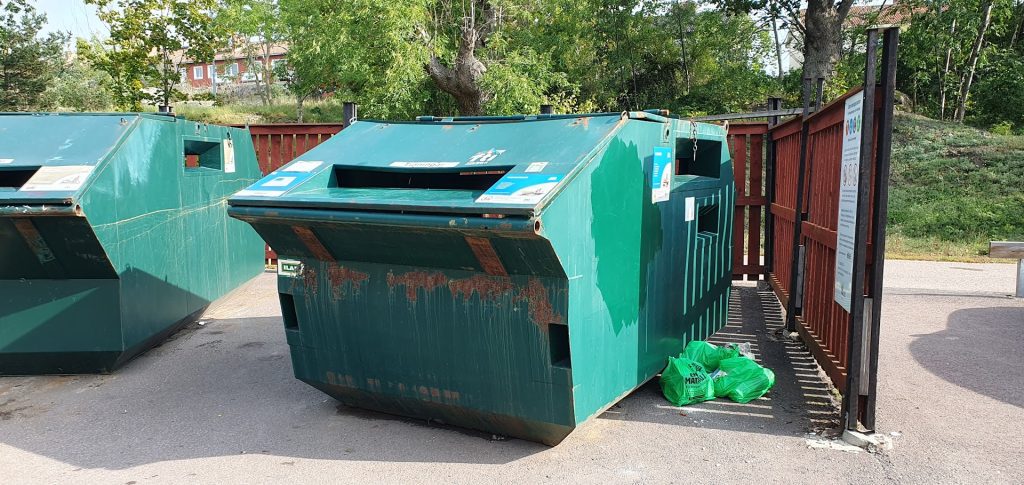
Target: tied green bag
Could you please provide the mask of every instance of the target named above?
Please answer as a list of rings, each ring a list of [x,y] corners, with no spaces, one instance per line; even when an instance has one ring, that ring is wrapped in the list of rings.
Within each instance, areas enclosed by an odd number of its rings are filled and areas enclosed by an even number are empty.
[[[738,403],[745,403],[761,397],[773,387],[775,379],[774,372],[761,366],[751,359],[741,356],[721,360],[718,371],[713,379],[715,397],[727,397]]]
[[[702,365],[682,356],[678,358],[669,357],[668,365],[662,373],[660,380],[660,384],[664,395],[669,401],[678,406],[682,406],[712,399],[715,397],[713,381]]]
[[[736,357],[740,355],[739,350],[732,345],[721,347],[709,343],[705,341],[695,341],[688,342],[683,352],[682,356],[701,364],[707,371],[712,372],[718,369],[721,361],[724,359]]]

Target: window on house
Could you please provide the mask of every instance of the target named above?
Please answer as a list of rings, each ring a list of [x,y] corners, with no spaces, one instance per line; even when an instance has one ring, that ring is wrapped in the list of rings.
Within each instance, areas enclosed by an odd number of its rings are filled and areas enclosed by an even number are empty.
[[[238,75],[239,70],[239,66],[237,62],[227,65],[225,71],[225,75],[234,77]]]
[[[216,80],[216,66],[213,64],[209,64],[211,65],[207,65],[207,71],[208,77],[212,80]]]
[[[200,80],[204,78],[204,70],[203,66],[194,66],[193,69],[193,78],[197,80]]]
[[[182,81],[187,80],[187,71],[185,68],[181,68],[179,71],[180,77]]]

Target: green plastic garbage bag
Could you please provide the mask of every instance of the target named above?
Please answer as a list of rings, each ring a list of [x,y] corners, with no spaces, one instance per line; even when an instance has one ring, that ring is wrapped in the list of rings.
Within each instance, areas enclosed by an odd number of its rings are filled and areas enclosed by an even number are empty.
[[[714,399],[714,383],[702,365],[690,359],[681,356],[677,358],[669,357],[668,365],[662,373],[660,380],[660,384],[664,395],[669,401],[678,406],[682,406],[707,400]]]
[[[740,356],[721,360],[718,371],[713,379],[714,385],[714,392],[716,397],[727,397],[738,403],[745,403],[763,396],[773,387],[775,379],[773,371],[763,367],[748,357]]]
[[[721,360],[728,358],[736,357],[740,355],[739,351],[735,346],[731,345],[724,347],[719,347],[705,341],[698,341],[694,340],[689,342],[684,349],[682,356],[701,364],[707,371],[712,372],[718,369]]]

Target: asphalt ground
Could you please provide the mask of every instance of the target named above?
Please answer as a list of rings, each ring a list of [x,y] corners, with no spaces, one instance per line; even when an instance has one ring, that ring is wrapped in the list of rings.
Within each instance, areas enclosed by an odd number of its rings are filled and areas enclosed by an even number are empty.
[[[772,294],[742,283],[734,289],[729,325],[713,338],[718,342],[749,342],[758,359],[777,373],[776,387],[765,398],[743,405],[721,400],[677,409],[662,398],[656,380],[642,387],[553,447],[348,408],[293,378],[277,302],[274,275],[264,274],[212,305],[202,319],[109,376],[0,377],[0,483],[34,483],[482,483],[705,483],[712,482],[803,483],[1024,483],[1024,340],[1024,302],[1007,296],[1014,289],[1014,265],[888,261],[884,299],[879,372],[878,429],[894,440],[894,450],[883,453],[844,451],[841,444],[828,439],[839,418],[830,388],[802,344],[775,337],[782,316]]]

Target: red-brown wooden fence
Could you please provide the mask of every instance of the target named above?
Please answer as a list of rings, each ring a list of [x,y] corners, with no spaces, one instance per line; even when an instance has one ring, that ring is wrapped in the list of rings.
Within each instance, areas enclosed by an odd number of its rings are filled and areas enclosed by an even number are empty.
[[[837,240],[839,189],[838,185],[842,151],[846,99],[860,91],[856,89],[835,100],[807,118],[796,118],[771,129],[770,134],[775,144],[776,156],[773,214],[775,218],[772,270],[769,281],[783,305],[787,306],[793,292],[791,287],[793,252],[792,244],[796,221],[800,219],[800,244],[804,247],[803,279],[797,292],[800,302],[796,328],[822,368],[841,392],[845,392],[851,315],[834,300],[835,263]],[[803,202],[801,209],[796,210],[801,135],[803,124],[807,124],[808,139]],[[867,267],[871,268],[871,243],[869,239]],[[875,107],[876,117],[883,101],[878,96]]]
[[[343,124],[270,124],[248,125],[252,138],[260,168],[264,174],[269,173],[303,154],[341,131]]]
[[[761,254],[762,212],[766,204],[764,181],[764,150],[768,123],[737,123],[728,126],[728,143],[733,159],[734,177],[737,191],[734,216],[733,239],[733,279],[758,280],[764,270]]]

